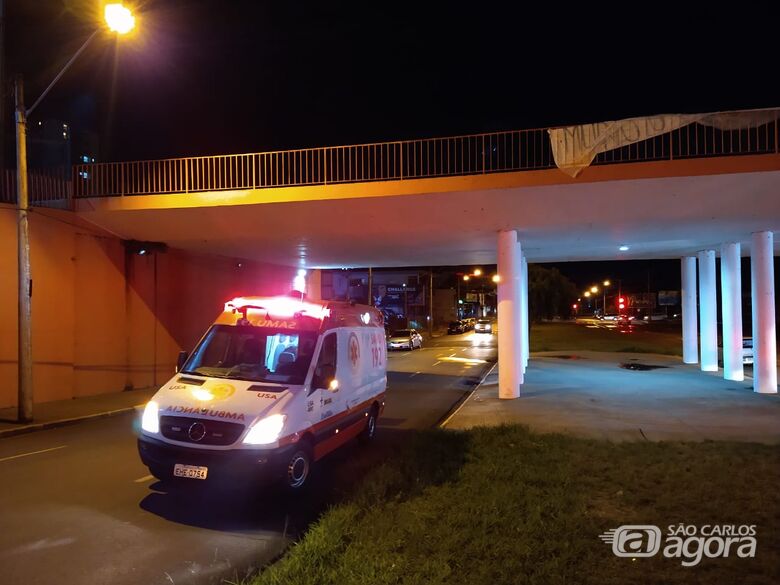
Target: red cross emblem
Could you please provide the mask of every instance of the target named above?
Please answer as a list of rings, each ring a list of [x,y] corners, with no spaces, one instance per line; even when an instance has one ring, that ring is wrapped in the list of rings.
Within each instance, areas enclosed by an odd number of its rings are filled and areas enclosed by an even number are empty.
[[[351,333],[350,336],[348,346],[349,354],[349,358],[352,365],[353,369],[357,369],[360,355],[360,348],[358,339],[355,333]]]

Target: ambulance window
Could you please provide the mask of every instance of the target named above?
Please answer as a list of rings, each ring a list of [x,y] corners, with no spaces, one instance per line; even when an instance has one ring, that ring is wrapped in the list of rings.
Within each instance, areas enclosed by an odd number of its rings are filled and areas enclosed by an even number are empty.
[[[337,338],[336,333],[331,333],[324,338],[318,361],[318,367],[325,365],[332,365],[335,369],[337,354]]]
[[[312,386],[312,390],[324,387],[335,374],[336,370],[337,356],[337,336],[335,332],[327,335],[323,340],[316,366]]]

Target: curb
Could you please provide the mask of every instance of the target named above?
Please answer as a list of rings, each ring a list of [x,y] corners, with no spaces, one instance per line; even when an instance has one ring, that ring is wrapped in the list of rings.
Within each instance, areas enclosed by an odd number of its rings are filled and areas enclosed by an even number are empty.
[[[13,428],[0,430],[0,439],[7,437],[19,435],[76,424],[82,422],[91,420],[116,416],[132,412],[143,406],[143,404],[134,406],[81,416],[40,423],[35,423]]]
[[[466,403],[482,385],[487,378],[499,364],[497,360],[481,377],[479,381],[472,389],[456,406],[444,420],[436,425],[440,428],[445,428],[446,424],[464,407]]]

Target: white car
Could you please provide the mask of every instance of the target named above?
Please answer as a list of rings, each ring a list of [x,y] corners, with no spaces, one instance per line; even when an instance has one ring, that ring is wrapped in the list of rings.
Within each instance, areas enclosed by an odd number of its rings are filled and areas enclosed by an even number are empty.
[[[752,337],[743,337],[742,346],[742,360],[744,365],[751,365],[754,363],[753,344]],[[718,345],[718,353],[719,365],[723,367],[723,349],[722,345]]]
[[[489,334],[493,332],[492,323],[490,319],[478,319],[475,325],[474,329],[475,333],[485,333]]]
[[[402,349],[412,350],[416,348],[421,348],[423,339],[421,335],[414,329],[402,329],[393,332],[387,340],[387,348],[391,350]]]

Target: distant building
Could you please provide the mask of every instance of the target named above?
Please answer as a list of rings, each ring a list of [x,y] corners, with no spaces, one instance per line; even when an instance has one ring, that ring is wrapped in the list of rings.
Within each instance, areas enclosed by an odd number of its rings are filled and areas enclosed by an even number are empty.
[[[99,143],[97,134],[85,130],[72,128],[67,122],[51,119],[31,123],[28,127],[28,165],[31,171],[42,171],[70,173],[71,167],[76,164],[93,163],[99,159]]]

